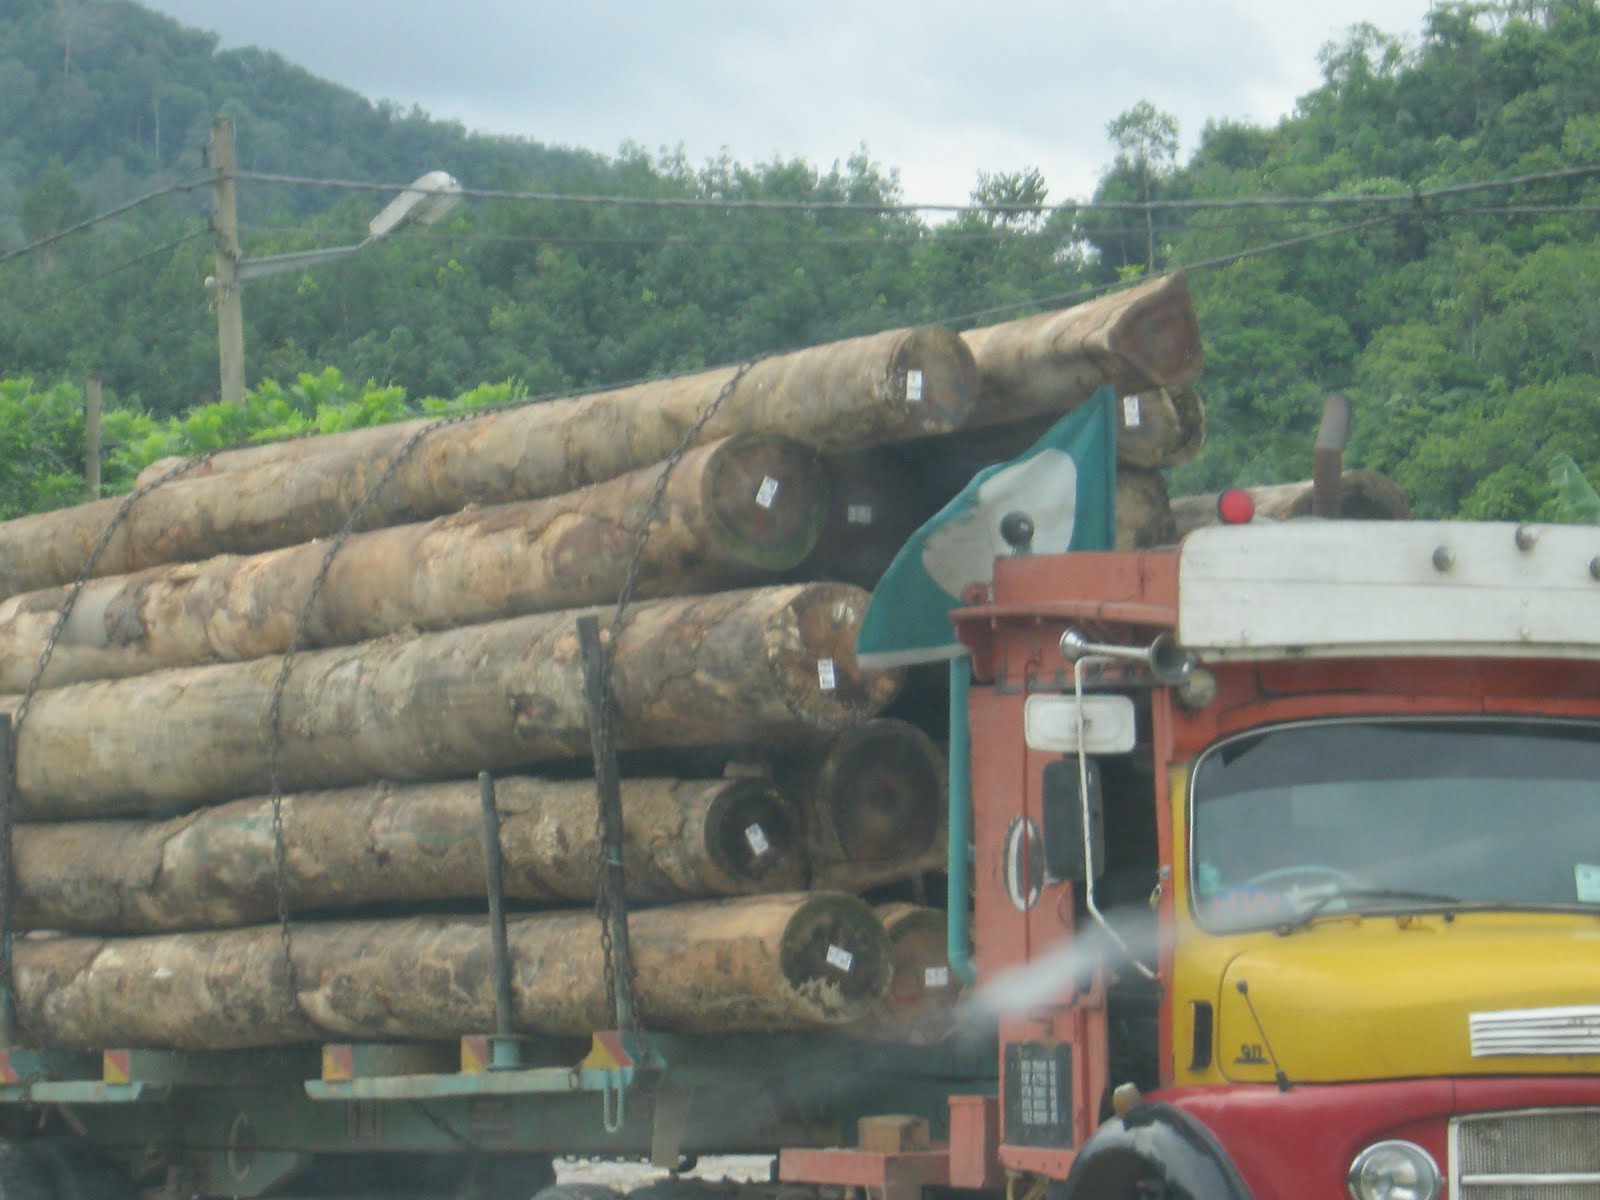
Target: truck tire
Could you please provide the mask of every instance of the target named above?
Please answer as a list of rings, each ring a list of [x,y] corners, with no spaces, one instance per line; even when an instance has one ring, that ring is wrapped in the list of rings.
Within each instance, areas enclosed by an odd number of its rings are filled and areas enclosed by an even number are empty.
[[[69,1138],[51,1138],[22,1143],[0,1144],[0,1200],[130,1200],[134,1193],[132,1183],[102,1160],[91,1145]]]
[[[587,1183],[569,1183],[550,1186],[538,1191],[531,1200],[621,1200],[620,1192],[606,1185]]]
[[[366,1195],[380,1198],[393,1194],[435,1197],[439,1200],[529,1200],[554,1182],[554,1169],[548,1155],[523,1153],[441,1154],[397,1152],[382,1154],[323,1155],[281,1190],[288,1195]]]
[[[743,1186],[737,1183],[692,1179],[668,1178],[642,1185],[628,1192],[627,1200],[735,1200]]]
[[[486,1154],[473,1160],[470,1175],[462,1194],[477,1200],[530,1200],[553,1189],[555,1178],[553,1164],[548,1156],[523,1154]]]
[[[54,1188],[44,1176],[38,1163],[17,1144],[0,1144],[0,1200],[55,1200]]]

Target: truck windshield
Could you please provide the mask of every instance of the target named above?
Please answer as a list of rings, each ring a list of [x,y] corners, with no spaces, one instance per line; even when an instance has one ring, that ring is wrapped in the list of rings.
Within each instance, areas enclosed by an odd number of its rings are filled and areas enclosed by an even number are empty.
[[[1194,769],[1191,796],[1191,884],[1196,914],[1203,926],[1216,932],[1268,927],[1291,929],[1320,914],[1401,912],[1472,908],[1529,908],[1600,912],[1600,726],[1570,722],[1467,718],[1450,720],[1351,719],[1281,726],[1236,737],[1205,752]]]

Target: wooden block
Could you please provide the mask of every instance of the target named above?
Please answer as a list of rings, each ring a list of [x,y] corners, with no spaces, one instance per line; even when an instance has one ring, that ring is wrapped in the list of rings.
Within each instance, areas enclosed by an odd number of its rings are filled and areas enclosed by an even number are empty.
[[[881,1115],[861,1118],[858,1123],[858,1144],[860,1149],[868,1152],[889,1154],[911,1151],[927,1151],[930,1146],[929,1125],[924,1118],[907,1115]]]

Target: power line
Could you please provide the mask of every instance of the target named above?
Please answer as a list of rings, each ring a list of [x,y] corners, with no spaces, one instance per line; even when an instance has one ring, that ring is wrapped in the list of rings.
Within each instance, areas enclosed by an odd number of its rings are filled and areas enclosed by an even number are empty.
[[[931,247],[950,243],[969,244],[1010,241],[1019,242],[1048,240],[1057,243],[1085,238],[1145,237],[1146,225],[1100,227],[1070,236],[1041,229],[998,228],[982,230],[953,230],[943,227],[907,234],[894,233],[814,236],[807,234],[740,238],[673,234],[626,236],[473,233],[453,230],[419,229],[408,233],[407,240],[522,245],[639,247],[706,246],[760,247],[910,245]],[[1304,215],[1202,224],[1156,224],[1156,234],[1169,234],[1253,231],[1304,225],[1308,221],[1334,221],[1334,214]],[[316,239],[329,238],[331,231],[306,227],[250,226],[240,231],[257,236],[274,235],[281,238]],[[308,249],[332,248],[313,245]]]
[[[1182,266],[1187,271],[1204,270],[1333,237],[1348,235],[1406,218],[1410,213],[1400,210],[1261,244]],[[1068,305],[1121,289],[1122,284],[1092,286],[934,318],[934,322],[956,327],[1021,310]],[[1519,186],[1531,182],[1574,175],[1600,173],[1600,168],[1576,168],[1570,171],[1548,172],[1505,180],[1482,181],[1392,199],[1414,205],[1417,196],[1427,197],[1447,193],[1454,195],[1495,187]],[[1426,217],[1532,212],[1600,212],[1600,207],[1584,205],[1510,205],[1470,207],[1453,205],[1428,210]],[[158,254],[171,251],[207,232],[202,227],[136,256],[49,298],[53,302]],[[1288,225],[1331,219],[1329,215],[1305,215],[1273,221],[1225,223],[1189,227],[1193,232]],[[191,183],[174,185],[135,200],[79,225],[83,229],[165,195],[200,185]],[[560,396],[583,395],[632,385],[627,382],[602,385],[577,392],[569,390],[517,401],[522,404]],[[975,231],[980,236],[1028,238],[1037,235],[1029,230]],[[14,258],[74,232],[70,228],[7,257]],[[931,230],[915,240],[933,242],[950,235]],[[1243,207],[1254,203],[1248,199],[1228,202],[1215,202],[1217,207]],[[501,240],[502,235],[457,235],[448,236],[482,237],[487,240]],[[673,376],[643,376],[632,384]],[[864,245],[882,240],[886,235],[861,239]],[[552,240],[535,236],[528,241],[541,242]],[[1144,229],[1129,229],[1128,233],[1144,233]],[[1108,236],[1110,231],[1096,231]]]
[[[1447,211],[1453,214],[1458,213],[1465,215],[1502,215],[1507,216],[1530,215],[1600,215],[1600,205],[1588,204],[1551,204],[1545,205],[1529,204],[1515,205],[1467,206],[1454,207]]]
[[[77,233],[88,230],[160,198],[209,185],[212,181],[210,174],[193,178],[188,181],[170,185],[145,194],[25,245],[16,250],[0,255],[0,266],[34,253]]]
[[[1142,279],[1128,283],[1094,285],[1071,292],[1031,298],[1023,301],[961,313],[934,316],[928,323],[952,327],[970,324],[985,317],[1004,314],[1022,309],[1079,303],[1149,281]],[[575,389],[571,388],[518,398],[502,404],[486,405],[476,411],[486,414],[553,400],[577,398],[652,383],[667,381],[717,369],[712,365],[691,367],[681,371],[648,375]],[[1321,239],[1345,234],[1392,221],[1392,216],[1370,218],[1338,227],[1258,246],[1190,265],[1183,270],[1205,269]],[[844,331],[837,336],[858,336],[877,331],[873,327]],[[784,351],[769,349],[760,354],[746,357],[762,357]],[[278,440],[295,440],[291,437]]]
[[[1271,196],[1131,201],[1078,201],[1056,204],[997,202],[936,203],[882,201],[743,199],[720,197],[647,197],[616,194],[568,193],[461,188],[460,195],[472,198],[589,206],[746,211],[841,212],[910,215],[929,212],[1051,215],[1056,213],[1196,211],[1247,208],[1406,206],[1482,191],[1600,176],[1600,163],[1507,177],[1399,192],[1312,196]],[[239,171],[234,177],[240,181],[361,191],[406,191],[412,185],[380,183]]]
[[[174,250],[210,232],[208,228],[202,227],[193,230],[177,238],[127,259],[92,276],[39,298],[40,302],[52,307],[70,296],[99,284],[111,277],[150,259]]]
[[[933,323],[952,327],[966,325],[987,317],[1007,314],[1029,308],[1075,304],[1148,281],[1148,277],[1125,284],[1097,285],[1071,292],[1033,298],[958,314],[936,317]],[[1381,216],[1249,248],[1176,268],[1184,272],[1214,268],[1330,237],[1339,236],[1393,221],[1393,216]]]

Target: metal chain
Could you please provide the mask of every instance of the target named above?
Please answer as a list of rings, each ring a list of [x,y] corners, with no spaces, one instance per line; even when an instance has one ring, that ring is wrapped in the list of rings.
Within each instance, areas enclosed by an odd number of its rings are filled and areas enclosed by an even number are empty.
[[[411,1105],[439,1131],[463,1150],[470,1152],[476,1152],[480,1149],[475,1142],[457,1129],[448,1121],[434,1112],[426,1103],[420,1100],[412,1100]]]
[[[41,654],[13,717],[13,734],[19,735],[35,694],[40,687],[55,648],[84,587],[91,578],[114,533],[122,524],[138,501],[164,484],[181,476],[210,461],[214,452],[208,453],[177,463],[172,468],[128,493],[123,499],[89,554],[67,594],[52,626]]]
[[[212,455],[206,454],[174,465],[171,469],[131,491],[120,503],[85,560],[76,578],[68,589],[22,697],[12,715],[4,768],[7,775],[2,785],[7,797],[6,823],[0,843],[0,852],[5,855],[5,875],[9,889],[0,904],[0,1004],[3,1004],[8,1036],[15,1013],[14,983],[11,950],[13,938],[13,915],[9,884],[14,872],[11,826],[18,797],[18,763],[21,731],[35,696],[41,686],[55,648],[85,586],[93,574],[111,539],[138,501],[160,486],[208,461]]]
[[[293,955],[293,935],[287,881],[287,862],[281,769],[282,735],[282,702],[294,661],[302,645],[303,634],[322,591],[333,562],[367,510],[422,441],[438,429],[476,419],[481,413],[474,411],[437,419],[414,431],[359,500],[334,535],[312,581],[270,694],[265,719],[267,741],[276,906],[287,996],[292,1004],[298,1005],[297,972]]]
[[[616,603],[601,655],[602,702],[599,717],[605,735],[602,744],[613,745],[616,715],[611,686],[614,657],[626,612],[634,593],[650,534],[674,469],[698,441],[704,429],[748,372],[768,354],[742,362],[684,433],[678,445],[664,462],[650,495],[641,506],[639,531]],[[606,840],[602,821],[596,816],[601,858],[595,912],[599,921],[608,1010],[616,1011],[619,966],[611,932],[612,912],[626,898],[613,895],[606,860]],[[631,1006],[630,1029],[641,1048],[644,1031],[638,1004]],[[626,971],[629,991],[634,992],[634,968],[631,960],[620,967]]]

